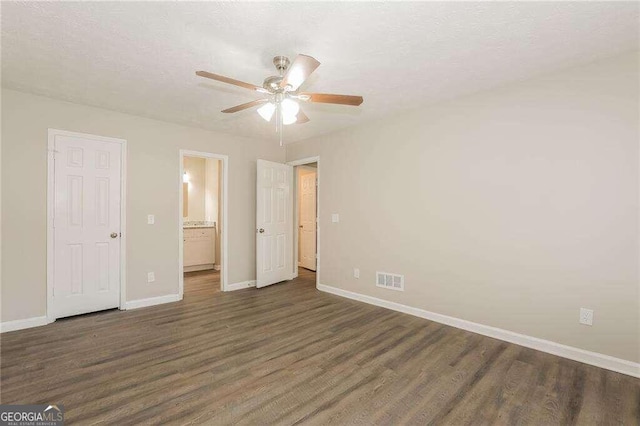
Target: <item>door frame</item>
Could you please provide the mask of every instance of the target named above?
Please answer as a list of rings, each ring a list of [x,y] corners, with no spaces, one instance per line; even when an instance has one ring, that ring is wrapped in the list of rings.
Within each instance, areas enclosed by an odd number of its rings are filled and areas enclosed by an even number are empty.
[[[221,218],[218,222],[222,222],[222,226],[217,223],[218,231],[222,233],[221,250],[221,272],[220,287],[221,291],[228,291],[228,225],[229,220],[228,211],[228,156],[225,155],[191,150],[179,149],[179,169],[178,182],[179,192],[178,215],[178,242],[179,246],[178,261],[178,281],[179,285],[178,294],[180,300],[182,300],[184,293],[184,250],[183,209],[183,187],[184,157],[189,157],[210,158],[220,160],[222,164],[222,185],[218,188],[222,190],[222,203]]]
[[[314,255],[317,256],[317,225],[318,220],[317,199],[317,184],[318,180],[317,175],[317,168],[311,167],[307,165],[300,165],[293,168],[295,173],[297,170],[296,177],[300,177],[303,171],[314,174],[314,185],[313,189],[314,195],[314,222],[316,227],[315,232],[314,239],[316,242],[314,249]],[[300,221],[302,210],[301,211],[302,202],[301,198],[302,194],[300,189],[302,181],[298,180],[296,188],[298,192],[297,194],[296,206],[297,212],[294,210],[297,215],[298,223],[298,245],[299,255],[301,255],[301,235],[300,231],[302,228],[301,219]],[[317,257],[315,259],[315,268],[314,273],[317,269]],[[298,266],[308,269],[301,265],[300,259],[298,262]]]
[[[126,209],[127,151],[127,141],[123,139],[48,128],[47,175],[47,293],[46,316],[49,324],[57,319],[52,317],[52,313],[54,278],[54,257],[55,253],[54,240],[55,186],[55,136],[65,136],[83,138],[103,142],[117,143],[121,144],[120,200],[120,231],[121,235],[119,239],[120,249],[120,294],[119,309],[123,311],[126,301]]]
[[[320,156],[314,156],[292,161],[285,163],[294,167],[293,186],[294,199],[293,242],[293,269],[292,274],[295,279],[298,275],[298,262],[299,238],[297,230],[299,225],[298,210],[298,175],[296,167],[313,163],[317,163],[317,176],[316,199],[316,210],[317,208],[316,226],[316,289],[320,283],[320,245],[321,237],[320,214],[321,210],[320,205],[321,178],[320,165]]]

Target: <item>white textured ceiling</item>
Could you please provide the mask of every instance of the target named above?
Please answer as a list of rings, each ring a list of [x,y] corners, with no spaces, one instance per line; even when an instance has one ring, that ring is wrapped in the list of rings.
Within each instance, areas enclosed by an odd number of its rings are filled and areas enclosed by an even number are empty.
[[[224,115],[219,110],[257,98],[254,92],[194,76],[195,70],[205,70],[260,85],[266,76],[276,74],[270,60],[278,53],[293,57],[300,52],[316,57],[322,64],[303,88],[308,91],[364,95],[362,107],[303,104],[310,123],[286,127],[285,140],[293,142],[419,106],[527,78],[534,75],[638,49],[639,3],[503,2],[319,3],[253,3],[105,2],[21,3],[2,2],[2,83],[4,87],[189,125],[252,137],[273,137],[273,129],[252,110]]]

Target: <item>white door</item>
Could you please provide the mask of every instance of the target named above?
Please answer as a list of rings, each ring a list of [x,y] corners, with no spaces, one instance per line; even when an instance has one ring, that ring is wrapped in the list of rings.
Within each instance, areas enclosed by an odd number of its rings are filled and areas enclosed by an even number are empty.
[[[57,318],[118,307],[120,294],[120,252],[121,144],[80,137],[56,135],[54,146],[54,191],[53,286],[49,309],[49,317]]]
[[[317,215],[316,208],[316,178],[317,174],[315,170],[303,169],[301,167],[300,174],[299,194],[300,199],[299,222],[300,266],[315,271],[316,269],[316,237],[317,233],[316,222]]]
[[[257,160],[256,249],[256,267],[257,277],[256,284],[258,288],[293,278],[292,277],[292,240],[293,226],[292,215],[293,207],[291,190],[292,182],[292,166],[263,160]]]

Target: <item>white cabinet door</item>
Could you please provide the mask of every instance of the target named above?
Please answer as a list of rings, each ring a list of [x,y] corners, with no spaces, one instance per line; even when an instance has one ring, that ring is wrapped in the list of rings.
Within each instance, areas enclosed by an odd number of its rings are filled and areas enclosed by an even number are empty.
[[[292,277],[292,238],[293,228],[292,213],[293,207],[291,190],[292,182],[292,166],[263,160],[257,160],[257,167],[256,242],[256,265],[257,277],[256,284],[258,288],[293,278]]]
[[[120,221],[121,143],[95,140],[89,138],[55,135],[54,178],[54,255],[53,288],[49,316],[57,318],[112,308],[119,306],[120,286]]]
[[[186,267],[200,265],[213,265],[215,261],[214,242],[214,233],[212,228],[197,228],[193,229],[184,229],[184,266]]]

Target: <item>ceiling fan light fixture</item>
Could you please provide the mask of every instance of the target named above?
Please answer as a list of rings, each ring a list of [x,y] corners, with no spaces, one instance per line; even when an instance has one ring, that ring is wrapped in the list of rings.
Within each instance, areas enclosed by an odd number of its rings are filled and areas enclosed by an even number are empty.
[[[283,124],[285,125],[289,125],[295,123],[297,120],[297,116],[295,115],[290,116],[288,115],[284,115],[283,113]]]
[[[235,113],[259,106],[257,110],[260,116],[268,122],[272,121],[275,114],[275,122],[276,132],[280,134],[280,143],[282,147],[282,135],[283,125],[289,125],[295,123],[306,123],[311,121],[301,109],[298,101],[306,102],[358,106],[364,101],[361,96],[306,92],[298,94],[298,89],[306,82],[311,74],[320,66],[320,62],[308,55],[299,54],[292,63],[286,56],[276,56],[273,61],[279,75],[267,77],[263,83],[263,87],[205,71],[197,71],[195,75],[258,92],[268,96],[222,110],[222,113]]]
[[[270,121],[275,111],[275,104],[274,104],[270,102],[257,109],[257,111],[260,115],[261,117],[267,121]]]
[[[288,98],[287,98],[283,100],[282,99],[281,105],[283,117],[291,117],[295,118],[297,115],[300,109],[300,107],[298,103]]]

